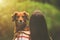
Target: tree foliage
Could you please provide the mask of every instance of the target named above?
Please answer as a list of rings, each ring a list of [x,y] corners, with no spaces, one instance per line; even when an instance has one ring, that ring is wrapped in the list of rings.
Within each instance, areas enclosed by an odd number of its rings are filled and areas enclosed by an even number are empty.
[[[60,0],[30,0],[33,1],[39,2],[48,3],[55,6],[59,9],[60,9]]]
[[[0,5],[0,40],[12,40],[13,34],[13,29],[15,26],[14,22],[12,22],[12,16],[15,11],[25,11],[29,12],[30,16],[31,16],[33,11],[37,9],[41,10],[44,15],[46,19],[47,24],[49,32],[54,29],[54,30],[59,28],[60,26],[60,10],[57,9],[53,6],[49,4],[45,3],[45,4],[31,1],[29,0],[30,1],[19,2],[16,0],[17,1],[13,0],[9,0],[11,1],[6,0],[7,5],[4,4]],[[6,6],[1,6],[4,5]]]

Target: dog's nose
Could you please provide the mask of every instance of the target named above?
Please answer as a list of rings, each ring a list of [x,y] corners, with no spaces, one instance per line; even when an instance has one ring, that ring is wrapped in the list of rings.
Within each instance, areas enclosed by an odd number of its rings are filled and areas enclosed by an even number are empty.
[[[22,20],[19,21],[22,22]]]

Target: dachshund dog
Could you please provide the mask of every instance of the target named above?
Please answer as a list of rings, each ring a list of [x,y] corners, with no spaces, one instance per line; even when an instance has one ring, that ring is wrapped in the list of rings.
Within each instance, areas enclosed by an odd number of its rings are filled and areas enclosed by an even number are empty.
[[[31,40],[50,40],[49,36],[48,35],[47,26],[46,21],[43,14],[39,11],[41,10],[35,10],[32,14],[32,16],[30,18],[30,22],[29,23],[31,35]]]
[[[21,12],[15,12],[13,16],[12,17],[12,21],[15,21],[16,27],[16,32],[24,30],[24,28],[25,28],[27,24],[26,25],[27,21],[28,20],[29,20],[28,16],[29,18],[29,14],[27,12],[23,11]]]

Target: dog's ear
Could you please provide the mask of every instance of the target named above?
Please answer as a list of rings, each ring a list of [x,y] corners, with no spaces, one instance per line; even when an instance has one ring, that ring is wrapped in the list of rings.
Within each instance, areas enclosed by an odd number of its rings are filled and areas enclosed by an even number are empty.
[[[12,17],[12,21],[16,21],[17,19],[17,14],[19,13],[14,13],[14,15]]]
[[[27,20],[29,20],[29,13],[28,13],[24,11],[24,15]]]

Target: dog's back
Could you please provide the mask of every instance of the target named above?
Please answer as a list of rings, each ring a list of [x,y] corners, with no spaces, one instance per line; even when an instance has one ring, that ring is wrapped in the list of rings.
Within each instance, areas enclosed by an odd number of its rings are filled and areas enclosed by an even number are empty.
[[[35,11],[32,15],[30,19],[30,25],[29,23],[30,27],[31,36],[31,40],[50,40],[48,34],[46,22],[44,16],[39,12],[41,11]]]

